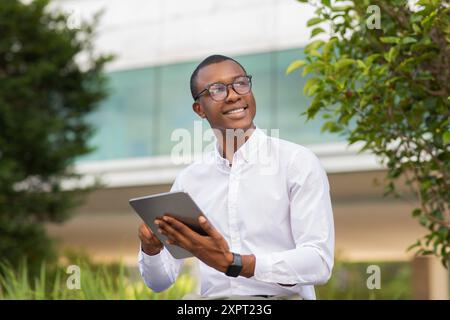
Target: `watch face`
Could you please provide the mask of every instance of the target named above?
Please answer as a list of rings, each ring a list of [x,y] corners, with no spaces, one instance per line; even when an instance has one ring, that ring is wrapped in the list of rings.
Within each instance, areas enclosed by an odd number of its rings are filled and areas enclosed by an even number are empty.
[[[242,262],[241,255],[233,253],[233,261],[231,265],[228,268],[225,274],[228,276],[235,277],[239,276],[242,270]]]
[[[242,266],[230,265],[226,273],[226,275],[233,277],[238,277],[242,269]]]

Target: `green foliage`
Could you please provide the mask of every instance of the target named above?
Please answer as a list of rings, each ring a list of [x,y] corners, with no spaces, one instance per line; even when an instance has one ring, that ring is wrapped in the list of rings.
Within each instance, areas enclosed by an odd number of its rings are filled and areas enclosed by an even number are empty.
[[[84,300],[140,300],[181,299],[187,294],[194,292],[197,280],[192,276],[188,264],[184,267],[176,282],[168,289],[159,293],[154,292],[145,285],[140,276],[136,267],[126,267],[123,263],[107,264],[97,264],[78,254],[74,255],[66,255],[64,264],[44,263],[40,266],[40,271],[32,276],[27,268],[26,260],[21,262],[18,268],[13,268],[6,263],[0,263],[0,299],[63,300],[67,299]],[[371,263],[344,262],[337,260],[334,269],[332,277],[326,285],[316,287],[317,299],[411,299],[411,271],[410,264],[406,262],[373,262],[381,269],[381,289],[368,289],[366,283],[369,276],[366,269]],[[81,278],[80,289],[69,289],[66,284],[68,277],[67,266],[72,264],[79,266]]]
[[[160,293],[153,292],[144,283],[137,272],[136,268],[127,268],[123,263],[107,265],[94,264],[88,260],[80,259],[75,261],[80,270],[80,289],[69,289],[67,285],[68,274],[65,265],[58,265],[42,263],[38,274],[29,273],[26,261],[22,260],[17,269],[6,263],[0,263],[0,299],[27,300],[132,300],[180,299],[195,289],[195,280],[188,274],[188,270],[183,270],[174,285],[165,291]]]
[[[70,209],[77,205],[85,192],[79,189],[64,193],[60,182],[65,179],[78,179],[77,175],[70,170],[75,158],[92,151],[86,144],[93,130],[86,120],[86,115],[93,111],[106,94],[105,78],[101,72],[105,63],[111,60],[110,56],[94,55],[92,51],[92,41],[97,20],[82,23],[80,28],[67,28],[68,15],[48,8],[48,0],[37,0],[27,4],[17,0],[5,0],[0,2],[0,257],[16,265],[21,257],[27,257],[31,268],[43,259],[49,259],[54,256],[50,240],[46,237],[42,224],[46,222],[61,222],[68,218]],[[82,69],[75,59],[84,52],[86,61]]]
[[[311,75],[303,91],[314,98],[304,115],[310,119],[322,114],[327,120],[322,130],[344,134],[350,143],[363,142],[363,150],[369,150],[384,160],[388,170],[386,181],[386,194],[396,194],[395,180],[403,176],[420,202],[420,207],[414,210],[413,215],[428,230],[428,234],[411,247],[416,249],[417,254],[432,254],[438,256],[447,268],[450,257],[450,217],[449,210],[450,188],[449,183],[450,163],[449,159],[450,123],[449,97],[450,93],[450,1],[437,1],[421,0],[409,5],[407,0],[384,1],[378,0],[346,1],[302,0],[316,7],[316,16],[306,23],[313,27],[311,38],[323,34],[323,29],[318,25],[328,24],[330,32],[328,40],[314,40],[305,47],[306,59],[294,61],[287,69],[287,74],[303,68],[303,75]],[[380,29],[369,27],[368,21],[377,17],[368,9],[372,4],[378,6],[380,14]]]
[[[412,271],[409,262],[382,262],[378,261],[370,262],[343,262],[338,260],[335,264],[331,279],[324,285],[320,286],[316,286],[316,292],[317,298],[321,300],[350,299],[378,300],[383,299],[412,299]],[[369,265],[377,265],[380,269],[380,289],[369,289],[367,286],[367,280],[371,274],[366,273]]]

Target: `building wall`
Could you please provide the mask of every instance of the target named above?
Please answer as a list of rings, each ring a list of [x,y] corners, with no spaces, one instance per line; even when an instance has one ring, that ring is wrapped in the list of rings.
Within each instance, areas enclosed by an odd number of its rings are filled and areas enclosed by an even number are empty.
[[[120,70],[197,60],[212,53],[221,53],[235,55],[274,51],[305,46],[310,35],[305,23],[313,14],[314,8],[293,0],[198,0],[194,1],[162,0],[56,0],[53,5],[71,13],[74,27],[83,19],[89,19],[96,12],[103,10],[96,46],[99,51],[117,53],[117,60],[108,67],[113,70]]]

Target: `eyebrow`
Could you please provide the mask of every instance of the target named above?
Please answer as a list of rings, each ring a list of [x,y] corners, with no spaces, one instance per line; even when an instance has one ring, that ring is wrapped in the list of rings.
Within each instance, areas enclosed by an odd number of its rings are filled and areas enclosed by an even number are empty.
[[[229,83],[234,80],[238,77],[241,77],[246,76],[248,75],[244,73],[242,74],[243,73],[236,75],[232,77],[229,77],[230,81],[220,81],[222,80],[211,82],[206,84],[205,87],[209,85],[215,84],[217,83],[221,83],[226,84],[224,83]]]

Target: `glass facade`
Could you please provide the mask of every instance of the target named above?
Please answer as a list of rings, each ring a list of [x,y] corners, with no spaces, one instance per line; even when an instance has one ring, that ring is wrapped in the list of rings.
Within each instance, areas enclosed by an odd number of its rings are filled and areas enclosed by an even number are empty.
[[[194,128],[194,120],[200,120],[192,110],[192,100],[189,87],[189,77],[199,61],[195,61],[130,70],[112,72],[108,74],[109,78],[110,96],[103,102],[98,110],[90,116],[89,120],[98,129],[90,144],[97,149],[91,154],[80,159],[80,161],[101,160],[168,155],[177,141],[171,141],[171,133],[178,128],[185,128],[193,134]],[[302,94],[306,79],[297,72],[286,77],[285,70],[292,61],[305,57],[301,48],[288,50],[238,56],[234,57],[244,66],[249,74],[253,75],[253,90],[257,104],[257,112],[255,123],[262,129],[280,129],[279,133],[281,138],[305,145],[331,142],[344,140],[339,136],[320,132],[323,120],[316,119],[305,123],[306,117],[300,115],[309,105],[310,100]],[[204,121],[203,128],[207,128],[208,124]]]

